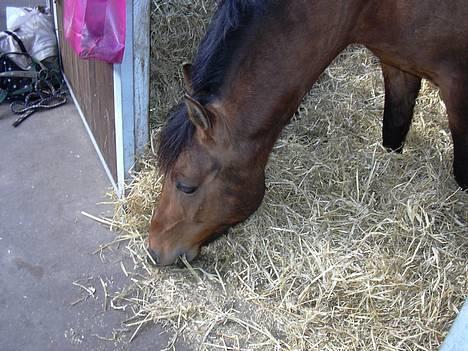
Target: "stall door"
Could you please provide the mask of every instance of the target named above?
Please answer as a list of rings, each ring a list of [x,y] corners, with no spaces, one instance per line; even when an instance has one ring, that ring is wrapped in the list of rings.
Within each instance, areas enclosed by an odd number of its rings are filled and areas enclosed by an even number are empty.
[[[64,73],[77,103],[95,141],[95,145],[107,171],[116,185],[117,177],[116,142],[114,99],[113,65],[104,62],[83,60],[79,59],[75,53],[64,39],[63,32],[63,0],[56,0],[56,6],[58,35]]]

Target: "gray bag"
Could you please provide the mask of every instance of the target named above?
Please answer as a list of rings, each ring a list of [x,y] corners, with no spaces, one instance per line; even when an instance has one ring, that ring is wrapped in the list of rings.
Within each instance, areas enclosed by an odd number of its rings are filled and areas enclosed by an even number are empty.
[[[19,16],[9,25],[8,30],[16,34],[20,39],[29,55],[39,62],[51,57],[57,57],[57,45],[52,16],[49,9],[42,7],[26,8],[21,9],[22,15]],[[0,53],[23,52],[16,41],[11,36],[3,34],[0,34]],[[31,62],[26,56],[17,55],[10,58],[22,69],[27,70],[30,68]]]

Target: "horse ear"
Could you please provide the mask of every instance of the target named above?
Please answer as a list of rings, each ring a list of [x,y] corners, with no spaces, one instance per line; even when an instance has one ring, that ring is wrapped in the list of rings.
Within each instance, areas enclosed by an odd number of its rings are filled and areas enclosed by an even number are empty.
[[[188,94],[193,94],[192,79],[191,80],[192,64],[190,63],[184,63],[182,67],[183,73],[184,83],[185,89]]]
[[[204,131],[208,131],[211,127],[211,122],[208,113],[204,107],[200,103],[190,96],[191,95],[185,94],[185,102],[187,109],[189,118],[192,123],[198,128],[202,129]]]

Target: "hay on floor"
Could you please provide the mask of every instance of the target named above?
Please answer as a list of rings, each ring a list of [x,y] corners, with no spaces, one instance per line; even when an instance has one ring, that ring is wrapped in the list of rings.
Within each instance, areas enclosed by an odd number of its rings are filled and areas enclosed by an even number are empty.
[[[400,155],[387,153],[381,146],[381,122],[384,94],[380,69],[375,58],[364,48],[354,46],[340,55],[321,77],[277,142],[267,167],[267,192],[262,206],[250,219],[204,249],[200,257],[185,268],[153,268],[146,263],[145,241],[150,217],[160,191],[161,179],[150,156],[129,187],[127,197],[116,201],[114,224],[121,232],[119,240],[125,240],[135,263],[134,267],[122,267],[130,278],[129,287],[113,298],[113,308],[131,307],[135,316],[125,323],[137,333],[143,324],[155,322],[165,325],[178,338],[189,340],[196,350],[437,350],[468,293],[468,195],[458,190],[451,172],[452,146],[444,108],[436,88],[425,82],[417,103],[414,121],[404,153]],[[154,65],[152,110],[155,114],[154,127],[161,124],[166,112],[181,94],[179,64],[190,58],[213,8],[214,1],[177,1],[153,1],[153,45]]]

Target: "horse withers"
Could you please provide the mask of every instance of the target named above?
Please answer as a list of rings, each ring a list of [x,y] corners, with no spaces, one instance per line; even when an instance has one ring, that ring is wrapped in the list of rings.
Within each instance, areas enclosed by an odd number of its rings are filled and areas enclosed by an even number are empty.
[[[453,142],[455,179],[462,188],[468,188],[468,20],[468,1],[408,0],[271,0],[221,0],[192,65],[184,66],[187,94],[182,104],[175,108],[162,132],[158,153],[160,167],[165,176],[159,205],[152,218],[149,235],[149,251],[154,262],[160,265],[172,264],[183,254],[189,261],[197,256],[201,247],[253,213],[261,203],[265,192],[264,172],[268,157],[281,130],[287,124],[303,98],[323,71],[339,53],[352,43],[364,44],[380,59],[385,83],[385,102],[383,120],[383,146],[401,153],[411,121],[422,78],[429,79],[439,87],[446,105]]]

